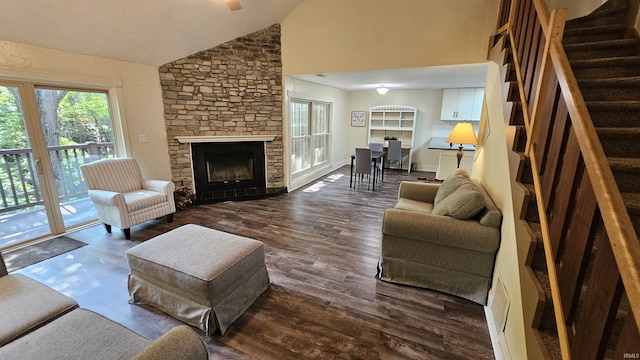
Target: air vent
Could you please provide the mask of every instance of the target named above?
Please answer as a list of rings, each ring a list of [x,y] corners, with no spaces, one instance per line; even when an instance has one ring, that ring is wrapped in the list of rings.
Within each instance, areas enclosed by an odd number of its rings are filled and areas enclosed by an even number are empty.
[[[493,322],[495,327],[496,335],[505,330],[506,323],[510,302],[506,289],[502,280],[500,276],[498,276],[494,288],[494,295],[490,306],[493,318]]]

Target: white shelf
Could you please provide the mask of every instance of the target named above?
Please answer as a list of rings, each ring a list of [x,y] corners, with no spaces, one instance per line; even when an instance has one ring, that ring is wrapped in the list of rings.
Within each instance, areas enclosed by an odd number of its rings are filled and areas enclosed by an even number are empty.
[[[403,164],[409,173],[411,168],[412,154],[412,149],[414,144],[416,119],[417,110],[413,107],[394,105],[384,105],[371,108],[369,112],[369,143],[374,142],[385,143],[384,136],[395,137],[402,142],[402,147],[408,151],[408,164]]]

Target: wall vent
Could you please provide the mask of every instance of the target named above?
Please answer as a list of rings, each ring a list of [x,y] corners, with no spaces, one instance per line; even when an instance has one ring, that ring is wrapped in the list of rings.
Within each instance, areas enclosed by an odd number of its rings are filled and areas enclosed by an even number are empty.
[[[506,288],[500,276],[498,276],[496,283],[494,287],[494,295],[490,306],[496,333],[499,334],[504,331],[506,324],[507,318],[510,302],[507,292]]]

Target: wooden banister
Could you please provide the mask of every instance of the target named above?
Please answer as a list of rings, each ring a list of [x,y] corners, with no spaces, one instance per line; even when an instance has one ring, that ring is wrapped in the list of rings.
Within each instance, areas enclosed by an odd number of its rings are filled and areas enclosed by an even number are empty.
[[[625,204],[603,150],[592,121],[563,47],[559,40],[553,39],[551,49],[551,55],[562,92],[569,112],[571,116],[573,128],[577,137],[585,164],[586,170],[589,174],[612,248],[629,299],[636,323],[640,323],[640,243],[628,213],[620,209],[626,209]]]
[[[560,346],[560,353],[564,359],[602,358],[610,343],[613,320],[617,314],[622,314],[624,323],[614,341],[618,355],[640,338],[640,243],[564,49],[562,42],[567,9],[556,9],[550,14],[543,0],[504,0],[499,18],[509,18],[505,25],[499,22],[499,34],[506,32],[509,37],[527,135],[525,154],[530,157],[537,204]],[[623,299],[628,302],[631,314],[626,311]],[[591,256],[594,246],[599,250]]]

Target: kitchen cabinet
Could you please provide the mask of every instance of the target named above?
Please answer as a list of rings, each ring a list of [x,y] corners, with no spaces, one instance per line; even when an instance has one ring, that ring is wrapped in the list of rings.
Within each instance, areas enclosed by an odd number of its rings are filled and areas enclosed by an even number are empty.
[[[441,120],[466,121],[479,121],[480,119],[484,95],[484,88],[458,88],[454,89],[443,89],[443,98],[441,112]]]

